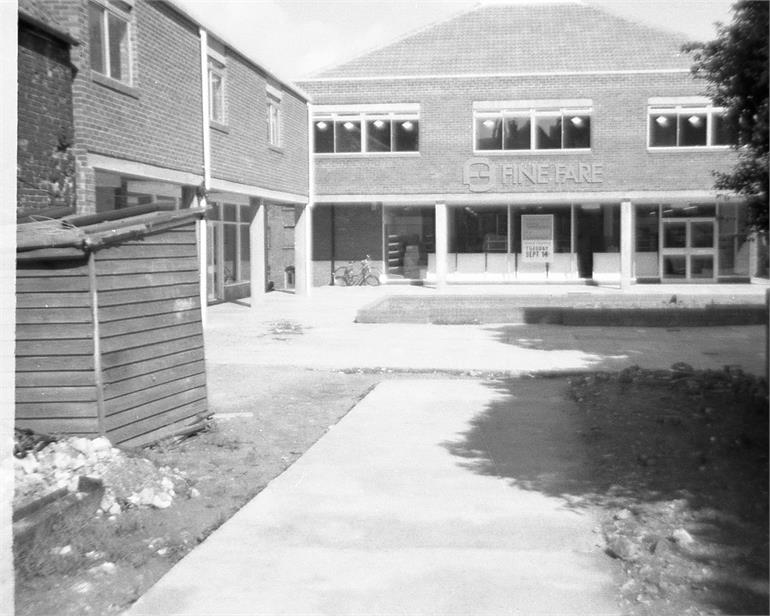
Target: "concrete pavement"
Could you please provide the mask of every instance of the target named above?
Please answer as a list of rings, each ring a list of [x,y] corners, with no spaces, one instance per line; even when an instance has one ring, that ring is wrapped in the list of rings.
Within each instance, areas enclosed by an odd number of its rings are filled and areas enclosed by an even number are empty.
[[[586,370],[616,370],[635,364],[647,368],[665,368],[681,360],[701,369],[718,369],[734,363],[755,374],[764,373],[765,333],[764,326],[733,326],[694,328],[565,327],[558,325],[502,324],[468,325],[398,324],[369,324],[353,322],[358,309],[389,294],[438,294],[434,289],[407,287],[319,287],[309,299],[285,293],[270,293],[252,309],[247,303],[225,304],[210,307],[205,330],[207,363],[223,365],[231,363],[340,370],[344,369],[439,370],[499,372],[516,375],[538,372],[572,372]],[[714,299],[725,301],[741,298],[755,303],[764,301],[765,288],[754,285],[722,285]],[[703,293],[702,289],[648,284],[649,293]],[[476,290],[481,293],[523,293],[520,287],[487,286]],[[618,290],[598,287],[579,287],[581,292],[610,296]],[[552,288],[547,292],[569,294],[576,289],[565,285]],[[473,288],[459,286],[451,288],[451,294],[470,293]],[[527,291],[542,295],[546,290],[535,285]]]
[[[563,408],[564,379],[519,379],[508,389],[480,379],[413,379],[384,381],[285,472],[173,568],[125,614],[130,615],[388,615],[619,614],[614,598],[615,563],[602,554],[593,511],[574,507],[574,497],[591,489],[581,446]],[[559,326],[499,325],[454,326],[357,324],[352,321],[359,306],[395,291],[387,288],[321,288],[309,299],[273,292],[252,308],[245,303],[211,307],[205,329],[207,362],[210,368],[276,366],[287,368],[485,371],[512,375],[617,368],[634,364],[658,369],[682,360],[702,369],[738,364],[757,374],[764,370],[764,327],[682,328],[567,328]],[[753,297],[764,289],[741,289]],[[405,288],[397,292],[420,293],[426,290]]]
[[[613,562],[602,554],[591,511],[572,509],[564,498],[530,486],[533,480],[553,481],[553,473],[579,477],[583,461],[571,427],[563,421],[563,381],[524,381],[510,394],[476,380],[415,380],[383,382],[290,468],[177,565],[127,612],[132,616],[180,614],[191,615],[434,615],[449,616],[521,614],[619,614],[614,598]],[[504,412],[518,433],[513,446],[526,448],[528,481],[518,482],[505,467],[497,471],[489,453],[500,445],[489,441],[487,451],[474,450],[478,423],[491,408]]]

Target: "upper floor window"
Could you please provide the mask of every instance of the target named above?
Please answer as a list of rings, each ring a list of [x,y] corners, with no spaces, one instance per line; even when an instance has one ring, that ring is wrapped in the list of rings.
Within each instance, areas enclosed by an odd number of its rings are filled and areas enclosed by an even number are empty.
[[[280,90],[267,85],[267,137],[269,145],[277,146],[281,146],[281,116],[280,105],[282,96]]]
[[[102,2],[89,2],[89,40],[91,69],[118,81],[131,85],[130,40],[130,16],[131,4],[117,0],[106,0]]]
[[[315,153],[376,153],[419,152],[419,106],[413,105],[373,107],[368,105],[358,111],[342,107],[330,111],[319,105],[315,110],[313,122]]]
[[[591,149],[591,126],[592,104],[591,100],[577,100],[575,101],[542,101],[484,102],[474,103],[474,150],[479,151],[517,151]]]
[[[734,141],[724,117],[725,108],[715,107],[707,100],[693,97],[677,99],[660,98],[650,99],[648,110],[648,147],[653,148],[708,147],[728,146]]]
[[[227,120],[226,109],[226,59],[224,46],[213,39],[209,39],[208,60],[208,84],[209,106],[209,117],[211,121],[225,125]]]

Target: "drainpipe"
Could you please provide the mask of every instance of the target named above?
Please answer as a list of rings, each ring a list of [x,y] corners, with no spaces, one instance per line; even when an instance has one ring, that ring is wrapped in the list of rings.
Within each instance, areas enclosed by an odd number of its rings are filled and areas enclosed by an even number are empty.
[[[203,189],[200,193],[199,207],[207,207],[207,195],[211,185],[211,152],[209,122],[209,95],[208,72],[208,48],[207,31],[199,27],[200,43],[200,64],[202,107],[202,133],[203,155]],[[200,286],[200,301],[202,326],[206,326],[207,318],[207,304],[208,300],[207,283],[208,279],[207,236],[207,223],[205,219],[201,219],[198,223]]]

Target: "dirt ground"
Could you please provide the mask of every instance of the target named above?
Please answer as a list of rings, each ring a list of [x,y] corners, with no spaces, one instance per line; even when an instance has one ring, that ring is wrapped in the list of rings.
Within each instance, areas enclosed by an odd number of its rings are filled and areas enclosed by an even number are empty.
[[[694,372],[688,365],[678,364],[675,370],[647,371],[636,369],[573,378],[570,392],[577,405],[571,412],[583,423],[579,433],[589,455],[589,479],[573,490],[575,506],[600,506],[606,553],[620,563],[624,581],[618,595],[625,614],[632,616],[692,616],[724,614],[768,614],[768,401],[766,384],[736,370]]]
[[[696,373],[681,365],[678,370],[654,372],[637,370],[573,377],[564,410],[580,428],[577,435],[591,464],[589,476],[563,477],[555,484],[531,482],[532,489],[558,493],[576,507],[596,507],[604,522],[595,532],[623,576],[617,599],[628,616],[655,616],[768,613],[768,442],[766,387],[740,372]],[[195,498],[177,498],[169,509],[128,509],[111,521],[107,517],[69,516],[48,532],[16,550],[17,612],[20,616],[93,614],[117,614],[128,606],[179,560],[302,454],[380,381],[403,376],[386,371],[337,372],[213,365],[209,371],[210,403],[218,418],[211,429],[185,440],[168,442],[137,452],[158,465],[181,469],[200,495]],[[455,374],[457,378],[486,378],[514,390],[516,382],[491,374]]]

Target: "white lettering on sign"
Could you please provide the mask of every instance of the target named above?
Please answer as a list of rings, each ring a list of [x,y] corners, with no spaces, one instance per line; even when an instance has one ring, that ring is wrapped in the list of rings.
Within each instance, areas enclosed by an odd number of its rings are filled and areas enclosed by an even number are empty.
[[[467,160],[463,168],[463,183],[467,185],[472,192],[486,192],[495,187],[510,187],[540,185],[598,184],[604,181],[602,164],[598,163],[517,163],[503,162],[497,163],[488,158],[476,157]]]

